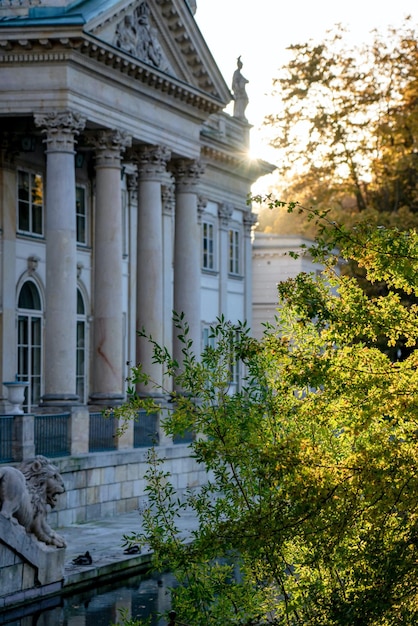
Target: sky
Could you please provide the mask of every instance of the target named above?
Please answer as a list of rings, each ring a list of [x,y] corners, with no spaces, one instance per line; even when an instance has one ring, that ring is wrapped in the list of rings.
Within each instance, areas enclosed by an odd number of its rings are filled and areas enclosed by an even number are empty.
[[[267,158],[269,153],[262,147],[268,140],[266,129],[261,129],[262,119],[269,113],[273,112],[271,99],[272,81],[278,70],[286,61],[286,48],[291,44],[304,43],[311,39],[322,42],[326,32],[339,22],[349,30],[350,43],[362,43],[368,40],[373,28],[385,33],[388,26],[400,26],[406,16],[411,15],[414,25],[418,24],[418,0],[341,0],[258,0],[254,2],[247,0],[197,0],[196,21],[229,87],[239,54],[243,63],[242,74],[248,79],[247,92],[250,100],[246,113],[248,120],[254,126],[251,135],[252,155]]]

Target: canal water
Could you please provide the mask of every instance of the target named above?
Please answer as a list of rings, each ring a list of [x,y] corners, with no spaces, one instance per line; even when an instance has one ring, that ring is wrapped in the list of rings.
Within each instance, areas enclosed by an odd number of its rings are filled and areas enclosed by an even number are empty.
[[[172,574],[164,574],[159,576],[146,577],[139,575],[78,593],[69,597],[51,598],[42,603],[17,609],[7,614],[0,614],[0,624],[12,626],[109,626],[113,624],[122,624],[121,610],[129,619],[151,618],[151,626],[165,626],[167,622],[158,618],[158,614],[170,609],[170,597],[169,588],[175,584]]]

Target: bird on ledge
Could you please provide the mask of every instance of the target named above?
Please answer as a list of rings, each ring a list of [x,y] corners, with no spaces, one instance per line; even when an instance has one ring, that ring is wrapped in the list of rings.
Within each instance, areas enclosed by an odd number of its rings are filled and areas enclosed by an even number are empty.
[[[88,565],[92,564],[93,560],[88,550],[86,553],[82,555],[80,555],[73,559],[73,564],[80,565]]]
[[[131,545],[124,550],[124,554],[137,554],[141,553],[141,548],[137,545]]]

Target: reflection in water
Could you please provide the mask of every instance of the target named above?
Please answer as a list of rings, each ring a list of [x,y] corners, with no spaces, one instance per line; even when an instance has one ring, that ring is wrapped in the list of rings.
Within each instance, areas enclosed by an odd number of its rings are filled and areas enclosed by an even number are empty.
[[[169,610],[170,598],[168,588],[174,584],[173,575],[165,574],[157,577],[144,578],[144,576],[137,576],[93,589],[68,597],[54,600],[60,605],[53,608],[40,608],[33,607],[33,612],[29,613],[30,607],[22,614],[25,609],[20,610],[20,617],[16,613],[13,617],[0,614],[0,624],[7,624],[11,626],[107,626],[114,624],[122,623],[120,610],[123,610],[128,618],[134,619],[152,617],[151,626],[165,626],[166,621],[158,619],[157,614]]]

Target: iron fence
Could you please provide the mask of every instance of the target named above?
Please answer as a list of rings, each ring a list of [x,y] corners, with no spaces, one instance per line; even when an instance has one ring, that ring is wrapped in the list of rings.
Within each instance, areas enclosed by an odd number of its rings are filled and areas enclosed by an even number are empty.
[[[9,462],[13,460],[13,452],[12,448],[13,434],[13,416],[4,415],[0,415],[0,463]]]
[[[96,413],[90,413],[89,424],[89,452],[95,452],[115,450],[117,446],[116,441],[116,437],[117,419],[112,416],[104,416],[103,413],[98,412]]]
[[[34,416],[35,453],[49,457],[57,457],[70,455],[70,413],[62,413],[58,414],[40,414]]]
[[[143,447],[148,447],[159,443],[158,424],[158,414],[156,413],[149,414],[145,411],[138,411],[137,417],[134,422],[134,448]]]

